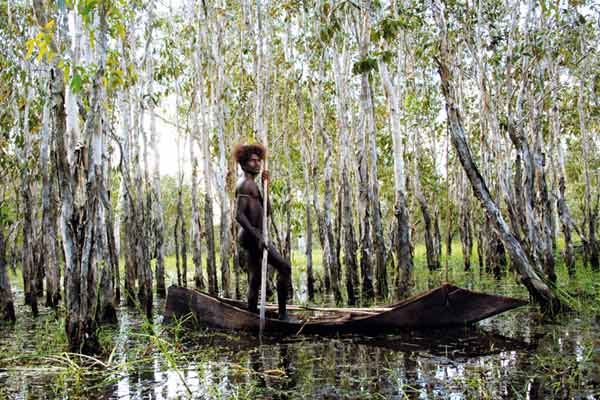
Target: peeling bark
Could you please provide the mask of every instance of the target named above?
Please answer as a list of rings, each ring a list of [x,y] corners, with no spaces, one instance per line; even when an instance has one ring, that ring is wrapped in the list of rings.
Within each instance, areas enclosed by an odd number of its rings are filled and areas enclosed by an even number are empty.
[[[15,322],[16,320],[13,295],[8,275],[6,257],[6,244],[3,227],[0,227],[0,321]]]
[[[40,163],[42,174],[42,246],[44,250],[46,267],[46,306],[57,310],[61,297],[60,290],[60,279],[56,245],[57,241],[56,230],[56,218],[55,209],[52,204],[54,197],[54,180],[52,179],[50,161],[49,163],[52,141],[50,127],[50,115],[49,104],[47,101],[43,107],[42,126],[40,150]]]
[[[359,208],[360,262],[361,284],[361,298],[367,302],[375,297],[372,278],[372,267],[374,259],[374,253],[371,229],[371,219],[373,199],[373,180],[378,178],[369,174],[369,161],[373,162],[375,160],[369,160],[369,152],[367,148],[367,142],[375,135],[374,126],[374,119],[370,94],[369,72],[362,72],[361,77],[360,106],[360,119],[358,145],[358,172],[359,194],[358,198]],[[362,11],[360,17],[360,23],[359,53],[362,60],[368,56],[369,47],[370,21],[369,15],[371,2],[367,0],[362,2]]]
[[[342,189],[340,195],[341,200],[340,203],[340,217],[343,228],[344,254],[344,262],[346,270],[346,283],[347,301],[349,305],[353,305],[357,304],[358,267],[356,259],[357,246],[354,234],[351,192],[351,186],[349,176],[350,171],[348,166],[350,150],[348,121],[346,100],[347,92],[345,76],[347,76],[348,58],[345,49],[340,53],[336,50],[333,55],[334,63],[334,73],[336,85],[336,107],[337,117],[340,127],[339,135],[340,139],[341,155],[341,183]],[[342,60],[340,64],[340,57]]]
[[[32,157],[32,140],[29,126],[30,112],[30,106],[33,96],[33,91],[31,87],[28,87],[24,111],[22,116],[23,142],[23,149],[20,150],[21,178],[22,183],[20,193],[23,218],[22,233],[23,237],[22,250],[22,272],[25,303],[30,306],[34,317],[38,316],[38,308],[36,288],[36,271],[34,255],[35,238],[34,237],[34,203],[32,189],[32,178],[27,165]],[[18,112],[15,116],[19,117]]]
[[[561,303],[552,290],[541,277],[541,273],[529,260],[523,248],[507,225],[498,207],[492,198],[489,190],[483,178],[476,167],[466,140],[464,127],[460,110],[457,105],[455,84],[449,70],[450,51],[449,47],[447,27],[444,5],[438,0],[433,5],[436,21],[440,30],[440,56],[437,60],[443,93],[446,101],[446,109],[449,127],[453,146],[469,179],[475,194],[481,203],[499,235],[510,256],[512,264],[519,273],[522,282],[532,296],[544,310],[553,313],[558,312],[561,308]]]
[[[400,115],[400,101],[398,93],[398,87],[394,83],[385,63],[381,61],[379,64],[379,71],[381,76],[390,114],[390,128],[392,137],[394,156],[394,190],[395,196],[394,213],[396,220],[395,226],[397,230],[395,237],[394,247],[397,265],[396,280],[394,284],[396,291],[396,296],[400,298],[408,296],[410,290],[413,265],[412,254],[410,240],[410,227],[409,214],[406,199],[406,181],[404,167],[404,151]]]

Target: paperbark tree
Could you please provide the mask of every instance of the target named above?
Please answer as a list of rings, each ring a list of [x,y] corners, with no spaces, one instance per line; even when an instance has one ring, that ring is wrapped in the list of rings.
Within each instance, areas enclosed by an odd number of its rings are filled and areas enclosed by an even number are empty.
[[[398,78],[392,77],[385,62],[379,61],[379,69],[390,115],[390,128],[393,146],[394,164],[394,193],[395,197],[394,212],[396,219],[395,229],[397,229],[395,247],[397,267],[395,286],[397,297],[405,297],[409,294],[413,263],[410,239],[410,224],[406,198],[406,182],[404,166],[404,147],[401,127],[400,102],[398,85],[394,82]]]
[[[205,62],[208,58],[210,53],[210,44],[207,32],[209,20],[208,20],[206,4],[197,11],[196,17],[199,24],[198,36],[199,50],[196,54],[196,57],[205,57],[197,59],[198,74],[199,78],[195,90],[194,98],[200,109],[200,130],[197,139],[199,143],[202,154],[203,170],[204,202],[204,236],[206,240],[207,278],[208,290],[210,294],[217,295],[218,291],[213,216],[213,173],[212,158],[209,149],[209,145],[213,129],[210,106],[210,98],[207,99],[207,88]]]
[[[369,138],[371,165],[370,169],[371,181],[370,181],[372,197],[372,215],[373,241],[375,254],[376,294],[378,299],[382,300],[388,297],[387,262],[387,250],[385,244],[382,220],[378,171],[377,165],[378,163],[378,155],[375,125],[375,109],[372,87],[369,80],[369,85],[370,111],[369,116],[371,128]]]
[[[127,306],[133,306],[137,290],[136,283],[138,264],[136,257],[136,253],[135,216],[133,208],[134,202],[134,187],[131,157],[131,132],[132,128],[131,117],[132,103],[130,86],[126,86],[120,93],[118,100],[121,119],[120,148],[121,152],[120,167],[121,176],[120,193],[120,225],[124,231],[122,252],[125,263],[125,279],[124,286]],[[121,43],[122,56],[121,61],[121,69],[127,70],[130,52],[129,44],[132,40],[132,35],[131,31],[127,30]]]
[[[158,148],[158,139],[156,126],[154,80],[154,52],[152,42],[152,36],[150,35],[148,41],[148,47],[146,56],[147,90],[147,95],[150,99],[148,103],[150,144],[152,152],[154,164],[152,171],[152,181],[149,188],[152,200],[150,206],[151,217],[150,219],[154,240],[154,252],[156,259],[155,274],[157,295],[164,298],[166,294],[165,281],[164,248],[164,227],[160,180],[160,152]],[[153,6],[152,2],[149,6],[148,25],[152,25],[155,19]]]
[[[25,303],[30,306],[34,317],[38,315],[38,309],[35,277],[36,267],[35,269],[34,248],[35,244],[34,231],[34,202],[32,190],[32,180],[30,168],[28,166],[31,161],[33,149],[30,127],[30,107],[33,97],[33,90],[29,83],[27,89],[24,110],[22,115],[16,111],[17,122],[16,126],[22,126],[23,143],[22,148],[18,151],[19,156],[21,176],[21,188],[20,193],[23,218],[22,231],[22,272]],[[22,125],[19,120],[22,118]]]
[[[421,181],[418,163],[415,159],[414,172],[414,180],[413,178],[415,196],[419,204],[422,213],[424,225],[423,231],[426,249],[427,264],[429,271],[434,271],[440,269],[440,248],[438,240],[438,236],[434,231],[435,227],[430,210],[429,202],[424,195],[421,188]],[[422,151],[419,146],[415,145],[415,154],[419,154]]]
[[[331,136],[324,126],[324,113],[322,101],[323,95],[323,83],[325,79],[324,65],[325,49],[323,49],[324,44],[321,42],[321,51],[320,56],[316,90],[313,96],[313,108],[315,111],[315,124],[319,134],[323,141],[324,153],[324,157],[323,177],[324,185],[322,207],[322,224],[323,228],[322,243],[324,262],[325,275],[324,280],[326,291],[330,288],[335,301],[339,305],[342,301],[342,296],[340,288],[340,278],[341,272],[339,255],[334,234],[333,208],[335,207],[332,190],[333,182],[333,141]],[[313,196],[314,207],[318,210],[318,200]],[[317,193],[318,189],[317,182],[314,180],[313,185],[315,186],[314,193]],[[337,235],[342,235],[339,230]]]
[[[143,157],[147,160],[146,156],[141,154],[142,150],[141,147],[145,141],[145,134],[143,125],[144,107],[141,93],[138,93],[135,100],[135,108],[136,122],[133,128],[134,136],[133,144],[134,148],[133,153],[133,170],[135,194],[133,198],[134,202],[131,206],[131,210],[133,215],[133,233],[136,239],[135,241],[134,256],[136,258],[138,287],[137,290],[137,298],[148,319],[152,317],[153,295],[152,272],[150,265],[149,242],[150,226],[149,222],[148,197],[144,203],[145,191],[149,189],[145,183],[147,183],[142,172],[141,162],[140,158]],[[143,163],[145,167],[144,170],[147,171],[147,161]],[[142,88],[137,88],[140,92]],[[147,150],[147,145],[143,147]]]
[[[218,148],[218,167],[215,174],[215,178],[220,208],[220,252],[221,288],[225,297],[230,297],[230,287],[231,275],[230,271],[231,253],[231,240],[230,231],[231,219],[230,199],[227,193],[226,180],[228,173],[227,153],[225,142],[225,104],[226,100],[224,88],[225,82],[225,70],[223,50],[225,24],[225,20],[220,10],[221,6],[224,10],[225,5],[221,3],[211,11],[211,38],[210,42],[213,65],[213,78],[211,94],[212,109],[216,123],[216,132]]]
[[[569,276],[572,277],[575,275],[575,258],[574,249],[572,241],[572,220],[566,197],[566,177],[564,147],[566,146],[564,136],[561,132],[561,121],[559,107],[558,89],[560,84],[559,79],[559,71],[558,62],[553,62],[551,56],[549,56],[549,75],[552,77],[550,83],[550,99],[551,104],[550,113],[550,129],[552,150],[556,155],[557,169],[555,172],[558,178],[557,187],[555,191],[556,205],[561,223],[561,229],[563,233],[564,243],[563,255]]]
[[[302,90],[299,85],[296,89],[296,101],[298,116],[298,135],[302,143],[303,160],[305,165],[303,169],[304,187],[304,204],[306,220],[305,221],[305,233],[306,241],[305,254],[307,262],[306,266],[307,270],[308,280],[307,285],[309,289],[309,298],[314,297],[313,270],[313,251],[312,247],[313,243],[312,234],[313,230],[310,188],[311,186],[310,181],[315,162],[313,149],[314,145],[314,136],[309,136],[305,127],[304,112],[304,104],[302,96]]]
[[[368,301],[374,297],[374,291],[372,279],[372,267],[374,259],[373,245],[371,231],[371,208],[373,201],[372,180],[377,178],[369,175],[369,153],[367,149],[367,139],[376,134],[374,131],[370,93],[369,71],[365,69],[360,74],[361,81],[360,104],[361,113],[359,130],[358,157],[358,168],[359,194],[358,198],[359,212],[360,252],[361,292],[362,299]],[[362,1],[362,9],[359,17],[360,25],[357,29],[360,33],[359,46],[359,53],[362,60],[367,58],[369,50],[370,20],[369,14],[370,10],[370,1]]]
[[[194,266],[194,286],[198,289],[204,289],[204,282],[202,270],[201,243],[201,229],[199,212],[198,207],[198,161],[195,150],[196,142],[195,137],[200,134],[199,116],[197,108],[198,101],[194,100],[192,108],[194,111],[192,117],[192,132],[189,136],[189,142],[190,162],[192,167],[191,174],[191,209],[192,213],[191,228],[191,234],[192,258]],[[184,224],[182,192],[183,184],[183,169],[180,163],[179,182],[180,189],[178,193],[177,218],[177,224]],[[184,266],[184,276],[187,276],[187,266]],[[182,227],[181,232],[183,237],[185,231]],[[184,282],[184,287],[188,284]]]
[[[357,245],[354,234],[352,204],[352,194],[351,190],[349,161],[350,153],[350,146],[349,139],[350,131],[348,127],[348,114],[346,101],[348,94],[346,77],[349,75],[349,61],[347,51],[343,47],[340,53],[336,48],[333,53],[334,68],[334,76],[336,87],[336,115],[339,125],[340,151],[340,169],[342,190],[340,194],[341,202],[341,213],[340,218],[343,226],[344,256],[344,263],[346,270],[346,283],[347,301],[349,305],[356,305],[358,297],[358,267],[356,259]]]
[[[587,76],[587,61],[584,61],[584,66],[578,87],[577,107],[577,111],[579,119],[579,128],[582,139],[585,189],[583,209],[585,217],[586,228],[581,230],[587,233],[587,238],[584,242],[584,246],[587,260],[594,271],[600,270],[600,244],[596,237],[596,226],[598,218],[598,211],[600,204],[600,194],[597,194],[595,201],[595,206],[592,197],[592,179],[590,171],[590,150],[595,149],[595,142],[591,140],[586,121],[585,99],[586,85],[584,76]],[[583,39],[581,39],[582,52],[584,50]]]
[[[46,284],[46,306],[57,309],[61,297],[60,292],[59,269],[56,248],[56,219],[55,210],[52,203],[54,195],[54,181],[51,174],[51,168],[49,160],[50,156],[50,150],[52,143],[50,127],[50,113],[48,101],[45,101],[43,108],[40,153],[40,164],[42,175],[42,233],[43,247],[45,256]]]
[[[437,59],[443,94],[446,101],[447,124],[449,128],[453,146],[468,177],[475,194],[481,203],[499,235],[510,256],[512,265],[519,272],[521,281],[528,290],[530,294],[545,311],[556,312],[560,310],[561,304],[559,300],[541,277],[541,272],[530,261],[523,248],[506,223],[498,207],[494,201],[486,184],[473,160],[469,146],[466,140],[464,127],[461,112],[457,104],[455,83],[449,69],[451,53],[445,7],[440,1],[436,0],[433,5],[433,11],[440,34],[440,47],[439,58]]]
[[[12,291],[8,275],[6,257],[6,244],[4,232],[4,224],[5,216],[1,215],[2,220],[0,226],[0,321],[12,322],[16,321],[14,302]],[[0,205],[0,209],[4,209],[4,199]]]
[[[462,249],[464,270],[468,272],[471,268],[471,258],[473,243],[473,235],[471,221],[472,217],[471,208],[470,194],[466,185],[464,174],[461,174],[460,195],[460,204],[459,227],[459,233]]]
[[[96,330],[97,286],[98,270],[106,253],[102,243],[103,219],[102,209],[106,194],[103,185],[103,148],[104,142],[101,116],[105,113],[102,106],[103,97],[102,80],[104,73],[106,54],[106,4],[98,5],[96,12],[98,24],[98,44],[95,56],[97,68],[91,82],[90,95],[90,113],[86,116],[84,132],[84,143],[71,150],[73,153],[72,164],[69,160],[66,132],[65,96],[64,73],[59,69],[57,60],[51,65],[50,78],[50,87],[53,123],[56,141],[57,163],[57,170],[60,186],[62,213],[62,234],[65,259],[66,328],[70,351],[93,353],[98,349]],[[42,5],[36,2],[33,7],[38,24],[44,27],[48,20]],[[58,47],[53,40],[52,45],[55,52]]]
[[[326,291],[331,291],[337,304],[342,303],[342,296],[340,288],[340,279],[341,271],[337,241],[334,236],[334,226],[332,212],[334,205],[332,193],[333,179],[333,141],[331,136],[324,125],[323,85],[326,79],[325,70],[325,58],[327,54],[326,45],[320,35],[316,35],[319,39],[318,54],[319,60],[318,69],[316,73],[316,88],[313,92],[312,100],[314,115],[313,121],[319,137],[322,138],[324,150],[323,159],[323,179],[324,183],[322,207],[323,211],[319,212],[318,201],[318,183],[316,178],[313,182],[313,205],[318,217],[320,213],[320,233],[324,262],[324,284]],[[316,19],[314,28],[316,33],[321,31],[321,15]],[[321,10],[321,2],[317,1],[317,9]],[[339,229],[337,235],[341,235]]]

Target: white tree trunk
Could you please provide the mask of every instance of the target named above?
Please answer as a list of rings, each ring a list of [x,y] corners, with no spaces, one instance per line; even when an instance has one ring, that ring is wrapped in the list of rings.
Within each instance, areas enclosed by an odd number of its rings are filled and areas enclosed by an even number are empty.
[[[440,33],[441,47],[440,45],[439,72],[442,85],[442,89],[446,102],[446,109],[449,127],[453,146],[470,181],[476,196],[480,201],[490,219],[494,224],[497,231],[510,255],[512,263],[521,276],[521,281],[526,287],[533,298],[546,310],[553,312],[559,311],[561,304],[557,297],[541,278],[540,272],[529,260],[521,245],[507,225],[498,207],[492,198],[485,182],[474,162],[466,138],[461,113],[457,105],[455,84],[449,70],[449,66],[451,57],[449,48],[447,27],[444,4],[437,0],[433,4],[434,13]]]
[[[404,149],[401,124],[399,89],[393,82],[386,64],[382,60],[379,63],[379,70],[387,100],[388,108],[390,115],[390,128],[392,137],[394,161],[394,181],[395,203],[394,210],[396,218],[397,240],[395,251],[398,268],[395,285],[397,297],[404,297],[408,295],[410,289],[413,264],[411,247],[410,242],[410,226],[409,215],[407,206],[406,183],[404,160]]]
[[[46,306],[54,308],[58,307],[60,299],[60,283],[59,268],[56,250],[56,240],[55,211],[52,204],[54,187],[54,181],[50,172],[51,169],[49,160],[50,154],[50,149],[52,141],[50,127],[50,116],[49,103],[47,100],[43,107],[42,125],[40,151],[40,163],[42,174],[42,213],[43,217],[42,226],[43,250],[45,255],[46,283]]]

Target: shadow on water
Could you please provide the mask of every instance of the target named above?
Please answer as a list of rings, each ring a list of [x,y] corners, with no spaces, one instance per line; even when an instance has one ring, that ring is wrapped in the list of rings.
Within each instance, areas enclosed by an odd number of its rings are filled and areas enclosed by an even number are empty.
[[[403,332],[377,337],[360,336],[264,338],[261,344],[255,336],[201,328],[185,328],[178,324],[164,325],[158,315],[153,325],[145,324],[135,310],[121,308],[119,324],[103,332],[112,349],[102,359],[106,367],[76,368],[64,362],[64,338],[51,339],[47,332],[63,329],[61,320],[48,313],[35,321],[27,317],[29,311],[20,307],[21,321],[14,327],[0,327],[0,398],[31,399],[63,398],[146,399],[196,398],[201,399],[295,399],[306,398],[349,399],[360,398],[385,399],[560,398],[597,398],[600,394],[600,328],[596,321],[583,321],[572,318],[560,323],[548,324],[533,320],[533,311],[525,307],[481,323],[477,328],[420,332]],[[162,309],[162,303],[156,303],[156,310]]]

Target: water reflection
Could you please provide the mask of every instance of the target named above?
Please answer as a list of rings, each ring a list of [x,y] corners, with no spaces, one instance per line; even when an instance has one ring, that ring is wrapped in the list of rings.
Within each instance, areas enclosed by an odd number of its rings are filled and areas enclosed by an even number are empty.
[[[545,325],[531,319],[531,310],[524,308],[480,324],[480,329],[469,329],[398,333],[374,338],[361,336],[265,338],[261,344],[255,337],[203,329],[188,329],[178,334],[161,330],[160,320],[154,321],[153,334],[171,346],[164,350],[153,344],[135,311],[121,309],[119,326],[114,333],[115,341],[114,368],[76,386],[72,377],[58,370],[26,368],[21,369],[0,359],[0,398],[20,399],[73,398],[134,399],[168,399],[259,398],[282,399],[317,398],[461,399],[482,398],[502,399],[507,398],[598,398],[600,379],[600,336],[593,322],[571,320],[563,324]],[[34,346],[33,329],[17,330],[0,330],[0,347],[20,334],[22,343]]]

